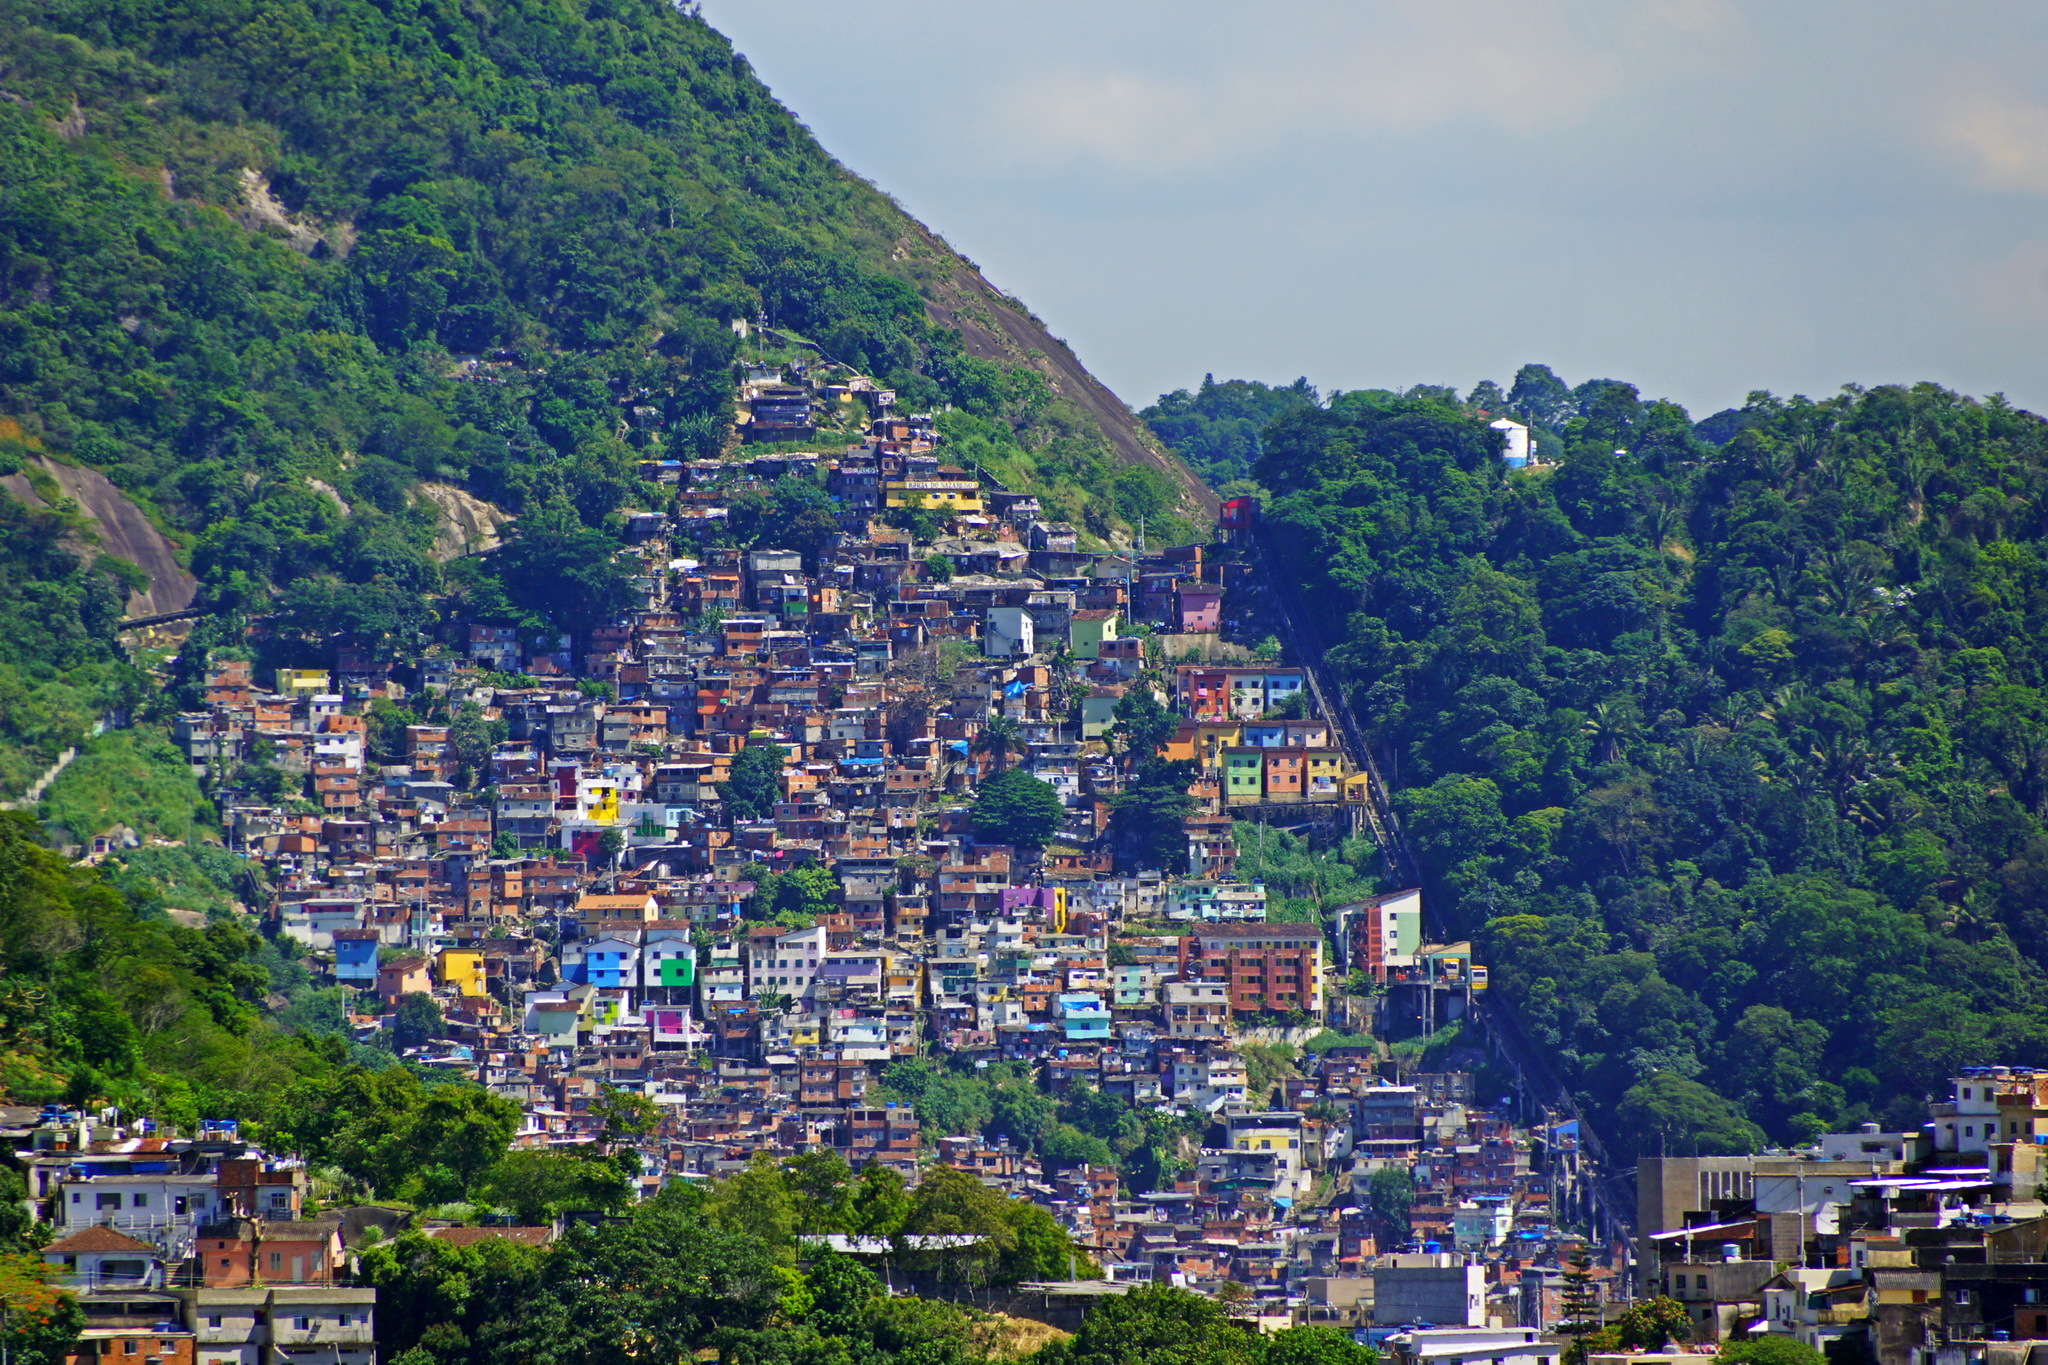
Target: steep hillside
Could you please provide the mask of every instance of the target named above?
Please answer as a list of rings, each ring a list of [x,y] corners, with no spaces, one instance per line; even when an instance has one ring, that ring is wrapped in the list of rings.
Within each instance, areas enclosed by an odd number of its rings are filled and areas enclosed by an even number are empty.
[[[1155,536],[1187,534],[1215,500],[1036,320],[874,188],[836,163],[699,17],[658,0],[380,6],[361,0],[211,0],[196,6],[125,0],[0,0],[0,421],[0,461],[17,505],[35,512],[37,477],[83,504],[66,552],[8,569],[20,583],[111,572],[139,608],[287,609],[318,626],[413,624],[442,593],[515,615],[538,604],[451,553],[501,536],[503,517],[592,548],[610,540],[621,508],[659,504],[634,471],[642,458],[716,455],[729,445],[739,321],[762,320],[888,382],[909,409],[939,408],[962,457],[1040,494],[1049,511],[1111,541],[1145,517]],[[60,723],[0,765],[11,784],[62,737]],[[25,686],[51,684],[61,666],[31,641]],[[111,618],[87,631],[111,652]]]
[[[1310,603],[1399,791],[1395,801],[1448,928],[1481,941],[1500,985],[1605,1123],[1644,1150],[1740,1149],[1868,1120],[1911,1125],[1962,1063],[2048,1063],[2048,620],[2048,422],[1994,398],[1978,402],[1931,385],[1850,390],[1821,402],[1760,395],[1695,427],[1683,410],[1606,379],[1571,388],[1532,365],[1512,390],[1361,392],[1293,404],[1260,433],[1255,476],[1273,495],[1274,542]],[[1510,472],[1486,423],[1504,412],[1534,424],[1546,466]]]
[[[716,446],[712,423],[732,343],[720,339],[727,320],[763,317],[894,383],[911,404],[946,404],[1007,419],[1026,450],[1080,430],[1118,460],[1161,476],[1147,494],[1199,517],[1214,502],[1033,317],[880,193],[832,160],[703,21],[667,5],[434,7],[394,14],[369,4],[160,6],[6,0],[0,50],[7,171],[4,402],[27,424],[150,493],[195,530],[218,508],[191,486],[166,487],[166,457],[248,463],[266,473],[373,452],[421,473],[477,474],[500,437],[521,454],[570,454],[584,437],[630,436],[633,445]],[[584,421],[516,423],[428,390],[445,371],[439,352],[519,351],[525,370],[576,371],[542,397]],[[617,398],[628,386],[666,396],[661,422],[621,431]],[[403,398],[424,398],[447,431],[408,430],[429,417]],[[1097,509],[1101,531],[1122,522],[1113,499]]]
[[[1108,388],[1086,370],[1066,342],[1052,337],[1042,322],[1019,302],[995,289],[971,266],[955,257],[951,269],[927,294],[927,311],[938,326],[957,330],[968,353],[986,359],[1029,365],[1047,378],[1053,395],[1073,402],[1095,421],[1122,461],[1129,465],[1151,468],[1168,480],[1174,507],[1183,515],[1204,523],[1214,521],[1219,505],[1218,495]],[[919,238],[941,251],[944,247],[922,231]]]
[[[99,551],[136,566],[142,575],[128,595],[127,611],[132,616],[174,612],[189,606],[198,587],[189,570],[179,562],[177,548],[143,513],[137,505],[97,471],[81,466],[57,463],[42,455],[31,455],[26,465],[48,477],[60,501],[68,497],[88,524],[88,532]],[[32,507],[50,508],[27,470],[0,477],[0,489]]]

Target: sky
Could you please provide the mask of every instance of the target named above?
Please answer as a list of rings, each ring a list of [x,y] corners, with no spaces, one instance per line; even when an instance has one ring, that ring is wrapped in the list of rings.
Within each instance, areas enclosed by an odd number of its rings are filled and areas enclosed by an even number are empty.
[[[839,160],[883,189],[1031,308],[1134,408],[1205,374],[1351,388],[1508,381],[1522,363],[1546,362],[1568,381],[1620,378],[1705,416],[1759,389],[1824,397],[1846,383],[1936,382],[2048,412],[2048,6],[2033,0],[1757,0],[1173,0],[704,0],[703,11]]]

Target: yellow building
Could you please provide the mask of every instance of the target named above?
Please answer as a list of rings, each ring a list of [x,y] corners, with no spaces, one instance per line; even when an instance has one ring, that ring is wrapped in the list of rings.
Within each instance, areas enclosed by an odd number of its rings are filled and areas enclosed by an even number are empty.
[[[280,668],[275,671],[275,691],[282,694],[295,695],[308,693],[323,694],[331,692],[329,675],[325,670]]]
[[[437,971],[439,983],[444,986],[453,986],[465,997],[483,997],[487,995],[485,957],[481,951],[449,948],[441,951],[438,956]]]
[[[980,513],[985,507],[979,482],[971,478],[963,479],[936,478],[893,481],[884,485],[885,506],[891,509],[919,507],[947,514]]]
[[[1297,1126],[1280,1122],[1262,1123],[1257,1116],[1246,1116],[1242,1121],[1231,1124],[1230,1135],[1236,1151],[1298,1151],[1300,1132]]]
[[[1345,776],[1345,760],[1341,750],[1311,748],[1306,751],[1306,776],[1305,799],[1315,802],[1341,800]]]
[[[607,778],[588,780],[583,784],[579,795],[583,807],[582,818],[603,823],[614,823],[620,818],[620,789],[617,780]]]
[[[1189,756],[1197,760],[1204,771],[1213,771],[1219,767],[1221,750],[1242,745],[1242,725],[1236,722],[1200,721],[1194,727],[1194,753]]]

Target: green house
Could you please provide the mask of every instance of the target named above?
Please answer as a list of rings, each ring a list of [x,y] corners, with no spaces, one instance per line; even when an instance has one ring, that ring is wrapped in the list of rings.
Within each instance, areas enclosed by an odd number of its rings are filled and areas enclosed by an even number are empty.
[[[1263,798],[1264,750],[1256,748],[1231,748],[1223,751],[1222,756],[1225,801],[1258,801]]]
[[[1118,638],[1116,630],[1117,612],[1104,609],[1075,611],[1070,618],[1069,631],[1070,656],[1078,660],[1094,660],[1100,657],[1101,647],[1104,642]]]

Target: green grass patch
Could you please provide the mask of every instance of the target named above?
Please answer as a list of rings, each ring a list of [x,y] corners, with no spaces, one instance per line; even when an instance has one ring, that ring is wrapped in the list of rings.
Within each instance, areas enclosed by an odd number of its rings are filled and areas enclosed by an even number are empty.
[[[45,792],[41,810],[45,823],[81,842],[116,824],[125,824],[144,837],[191,841],[217,835],[217,814],[200,789],[182,752],[156,727],[139,727],[130,730],[110,732],[87,741],[78,757]]]

